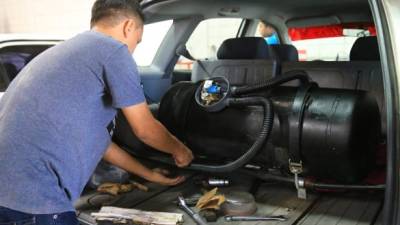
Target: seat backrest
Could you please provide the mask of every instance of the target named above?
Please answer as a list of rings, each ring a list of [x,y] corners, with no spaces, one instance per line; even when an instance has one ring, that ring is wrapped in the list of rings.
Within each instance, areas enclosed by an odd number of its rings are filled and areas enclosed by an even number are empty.
[[[352,89],[356,89],[358,77],[364,68],[362,63],[357,65],[350,62],[323,61],[322,61],[309,61],[305,62],[282,62],[282,73],[292,70],[303,70],[307,72],[311,79],[317,83],[321,87],[331,88]],[[297,85],[296,81],[287,84],[291,86]]]
[[[216,61],[202,61],[200,66],[198,62],[193,65],[192,81],[195,82],[211,77],[215,77],[220,76],[224,77],[228,79],[232,85],[238,86],[248,84],[255,84],[272,78],[276,74],[272,71],[275,71],[277,67],[277,63],[275,62],[263,60],[220,60]]]
[[[223,42],[218,50],[217,54],[217,58],[221,60],[226,59],[248,60],[251,59],[273,59],[275,56],[273,51],[271,51],[271,47],[266,43],[265,39],[258,37],[243,37],[241,38],[234,38],[228,39]]]
[[[0,92],[4,92],[7,88],[10,82],[10,79],[9,79],[7,71],[4,65],[0,61]]]
[[[278,65],[274,51],[267,44],[263,38],[255,37],[245,37],[243,38],[238,38],[228,39],[223,42],[217,53],[218,60],[208,60],[198,61],[193,64],[192,77],[192,81],[196,82],[207,78],[221,76],[225,77],[230,81],[232,85],[242,85],[258,83],[267,80],[276,75],[278,69]]]
[[[271,45],[271,47],[274,51],[277,56],[278,59],[283,62],[295,62],[299,61],[299,57],[297,48],[293,45],[287,44],[274,44],[276,45]]]
[[[379,49],[378,45],[377,38],[376,36],[371,36],[369,37],[361,37],[357,39],[353,45],[351,50],[350,53],[350,61],[378,61],[380,60]]]
[[[7,72],[9,80],[11,81],[16,77],[19,72],[17,68],[14,64],[10,63],[4,63],[3,65]]]

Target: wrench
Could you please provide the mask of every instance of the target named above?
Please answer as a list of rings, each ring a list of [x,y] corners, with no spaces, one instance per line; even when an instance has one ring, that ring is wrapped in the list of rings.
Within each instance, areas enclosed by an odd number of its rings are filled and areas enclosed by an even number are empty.
[[[178,204],[180,208],[184,211],[194,220],[196,224],[201,225],[207,225],[207,223],[199,214],[194,212],[193,210],[188,207],[186,203],[184,198],[182,196],[178,196]]]
[[[282,222],[287,220],[287,218],[283,216],[279,215],[281,216],[225,216],[225,221],[231,222],[234,221],[278,221]]]

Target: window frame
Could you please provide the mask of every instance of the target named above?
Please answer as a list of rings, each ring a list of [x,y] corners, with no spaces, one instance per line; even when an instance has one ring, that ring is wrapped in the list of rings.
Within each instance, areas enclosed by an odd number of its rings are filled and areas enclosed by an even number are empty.
[[[201,23],[208,20],[215,19],[239,19],[241,20],[239,25],[236,31],[235,30],[235,35],[231,38],[237,38],[243,36],[246,32],[248,28],[248,25],[251,20],[245,18],[231,17],[213,17],[209,18],[202,18],[195,26],[189,35],[189,36],[185,42],[184,43],[186,46],[187,44],[194,33]],[[186,72],[188,73],[192,71],[192,68],[186,69],[177,69],[176,67],[178,64],[180,56],[178,56],[178,59],[177,59],[173,69],[174,72]],[[196,60],[201,60],[204,58],[200,58],[198,59],[195,57]],[[190,61],[193,63],[194,62],[189,59],[187,60]],[[205,58],[208,59],[210,58]]]

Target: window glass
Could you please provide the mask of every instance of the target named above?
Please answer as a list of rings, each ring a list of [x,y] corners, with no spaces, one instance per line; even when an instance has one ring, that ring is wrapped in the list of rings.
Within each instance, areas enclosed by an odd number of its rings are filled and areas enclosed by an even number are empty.
[[[330,38],[322,38],[305,40],[293,41],[292,44],[298,49],[299,55],[299,61],[312,61],[316,60],[331,61],[349,61],[350,50],[357,38],[358,37],[332,37]]]
[[[322,60],[325,61],[349,61],[350,50],[358,37],[376,35],[375,27],[370,25],[358,25],[352,24],[350,28],[345,25],[339,25],[325,26],[302,28],[290,28],[288,32],[294,46],[298,49],[299,55],[299,60],[304,61]]]
[[[142,41],[137,47],[134,52],[133,56],[138,66],[150,66],[159,48],[167,33],[171,27],[173,22],[171,19],[166,21],[158,22],[150,24],[145,24],[143,34]]]
[[[11,82],[15,77],[23,68],[27,64],[36,56],[51,46],[51,45],[19,45],[15,46],[3,47],[0,51],[0,91],[4,91],[7,87],[9,82]]]
[[[199,59],[211,59],[216,58],[216,54],[219,48],[223,41],[227,39],[236,37],[238,31],[241,23],[243,19],[239,18],[218,18],[214,19],[208,19],[203,21],[198,25],[194,31],[186,44],[187,49],[194,58]],[[175,68],[177,70],[191,70],[192,65],[192,61],[189,60],[181,56]]]

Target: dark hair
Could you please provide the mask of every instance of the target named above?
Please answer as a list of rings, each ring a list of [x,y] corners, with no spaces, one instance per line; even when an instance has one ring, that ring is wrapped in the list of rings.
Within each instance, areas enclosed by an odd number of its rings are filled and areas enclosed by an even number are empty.
[[[127,17],[131,16],[135,17],[139,19],[142,24],[145,19],[139,3],[137,0],[96,0],[92,8],[91,27],[92,27],[98,22],[102,20],[107,19],[105,22],[109,23],[110,25],[114,25],[121,20],[122,17]]]
[[[265,20],[264,19],[260,19],[260,22],[264,24],[265,26],[269,26],[267,25],[271,26],[270,25],[270,23],[269,23]]]

